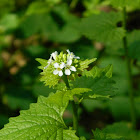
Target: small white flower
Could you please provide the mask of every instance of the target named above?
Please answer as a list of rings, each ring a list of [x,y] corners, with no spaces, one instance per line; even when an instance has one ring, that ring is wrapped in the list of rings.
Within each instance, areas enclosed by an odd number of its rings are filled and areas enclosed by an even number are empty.
[[[43,68],[46,69],[53,62],[53,59],[55,60],[58,54],[58,52],[56,51],[52,53],[47,63],[49,64]],[[52,58],[54,58],[52,59]]]
[[[67,59],[74,59],[72,58],[79,59],[81,58],[79,57],[74,55],[74,53],[69,51],[68,49],[67,51],[69,55],[69,58]]]
[[[62,69],[65,67],[65,63],[63,62],[59,65],[58,63],[54,63],[54,67],[57,69],[53,71],[53,74],[56,75],[58,74],[60,77],[63,75]]]
[[[45,69],[51,64],[53,60],[50,58],[47,63],[49,64],[43,68]]]
[[[76,70],[77,69],[73,66],[71,66],[72,62],[72,61],[73,60],[69,59],[68,58],[67,63],[65,66],[65,73],[66,75],[70,75],[72,70],[73,71],[75,72]]]
[[[51,56],[51,60],[53,58],[55,61],[57,56],[58,56],[58,52],[56,51],[52,53]]]

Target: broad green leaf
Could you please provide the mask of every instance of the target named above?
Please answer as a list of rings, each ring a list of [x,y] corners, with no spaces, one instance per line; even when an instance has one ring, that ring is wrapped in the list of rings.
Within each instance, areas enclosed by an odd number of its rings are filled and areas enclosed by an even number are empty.
[[[108,13],[102,12],[99,14],[95,14],[89,17],[85,18],[83,18],[81,23],[80,30],[83,34],[84,35],[88,37],[89,39],[96,40],[102,42],[106,42],[104,43],[111,41],[109,40],[114,41],[119,40],[123,38],[125,34],[125,32],[122,27],[117,27],[117,23],[121,21],[122,21],[122,17],[120,13],[112,12]]]
[[[3,28],[4,31],[7,31],[17,28],[17,27],[19,23],[19,22],[18,18],[16,14],[8,14],[4,16],[0,21],[0,28]]]
[[[50,12],[46,13],[44,13],[45,8],[45,4],[43,5],[43,2],[38,2],[36,3],[41,3],[42,9],[36,11],[32,10],[35,8],[36,10],[36,6],[40,6],[38,4],[32,5],[35,6],[29,13],[35,13],[32,15],[30,14],[29,16],[25,17],[20,27],[23,32],[25,37],[28,37],[34,34],[40,34],[44,35],[47,39],[52,41],[66,43],[73,42],[79,39],[81,35],[77,29],[77,26],[79,26],[79,19],[75,16],[71,14],[70,13],[67,5],[64,4],[55,6],[54,7],[50,7]],[[48,5],[46,9],[50,6]],[[40,12],[40,14],[36,14],[39,12]],[[50,2],[51,4],[51,1]]]
[[[31,104],[30,109],[25,111],[21,111],[19,116],[15,118],[10,118],[9,123],[5,125],[5,127],[1,130],[0,131],[0,140],[23,140],[28,139],[28,140],[32,139],[41,140],[50,140],[48,139],[54,140],[58,140],[62,139],[67,140],[79,140],[79,138],[75,135],[75,131],[67,129],[67,128],[62,118],[63,113],[67,106],[69,101],[69,98],[65,92],[58,92],[55,94],[50,95],[48,98],[42,96],[38,98],[38,102],[34,104]]]
[[[120,7],[131,6],[138,6],[139,5],[140,7],[140,0],[107,0],[110,1],[111,4],[116,7]]]
[[[58,75],[54,75],[53,73],[53,69],[49,67],[46,69],[43,68],[49,64],[47,63],[48,61],[44,59],[38,58],[35,60],[37,61],[42,65],[37,68],[44,70],[43,71],[42,73],[41,71],[41,76],[40,81],[44,82],[46,86],[53,87],[58,84],[59,78],[59,76]]]
[[[97,58],[92,58],[94,59],[88,59],[90,60],[87,59],[83,61],[80,62],[80,70],[82,71],[90,66],[88,66],[88,65],[94,62],[94,60],[95,62]]]
[[[78,16],[75,16],[69,12],[69,8],[66,4],[63,4],[55,6],[52,10],[56,18],[57,26],[58,24],[58,29],[53,32],[52,31],[49,37],[50,40],[57,42],[61,42],[65,43],[74,42],[78,40],[81,36],[81,35],[77,29],[78,25],[79,27],[79,22],[80,22],[79,18],[76,17]]]
[[[44,67],[42,67],[39,69],[43,69],[48,63],[47,64],[48,60],[40,58],[36,58],[36,62],[37,61]]]
[[[115,90],[114,85],[114,81],[112,79],[108,78],[107,77],[102,75],[103,76],[95,78],[91,77],[87,77],[83,76],[79,78],[78,78],[73,82],[73,86],[76,88],[80,88],[79,87],[92,89],[93,90],[87,93],[83,94],[84,97],[85,95],[85,98],[105,98],[103,97],[110,98],[108,97],[113,96],[115,95],[114,90]]]
[[[73,100],[73,96],[76,95],[83,95],[81,94],[86,92],[93,91],[91,89],[87,88],[75,88],[71,90],[69,90],[67,91],[69,95],[70,100]]]
[[[124,137],[116,135],[117,134],[113,134],[103,133],[105,132],[98,129],[97,129],[94,131],[93,132],[95,140],[126,140]]]
[[[60,2],[62,0],[48,0],[44,1],[35,1],[30,4],[26,12],[27,15],[34,14],[38,14],[45,13],[49,12],[52,8],[52,6],[54,6]]]
[[[102,130],[97,129],[94,131],[93,132],[95,139],[96,140],[135,140],[140,138],[136,132],[132,129],[129,123],[123,122],[118,122],[120,123],[115,123],[111,125],[108,126]]]
[[[28,16],[25,18],[23,20],[20,26],[20,28],[24,34],[25,37],[28,37],[34,34],[40,33],[47,36],[48,37],[54,32],[58,30],[57,24],[55,22],[49,14],[35,14]]]
[[[50,9],[49,5],[46,3],[42,1],[36,1],[32,3],[31,3],[28,8],[26,12],[27,15],[36,14],[44,13],[49,11]]]
[[[59,80],[60,79],[58,75],[54,75],[52,69],[47,68],[47,70],[43,70],[45,71],[41,72],[41,76],[40,81],[44,82],[45,85],[51,87],[53,87],[58,84]]]
[[[93,67],[90,71],[86,71],[86,69],[83,73],[83,76],[91,77],[95,78],[96,77],[100,77],[102,73],[105,73],[105,76],[109,78],[113,77],[112,76],[112,72],[113,68],[112,65],[108,65],[107,67],[103,68],[99,68],[96,66]]]

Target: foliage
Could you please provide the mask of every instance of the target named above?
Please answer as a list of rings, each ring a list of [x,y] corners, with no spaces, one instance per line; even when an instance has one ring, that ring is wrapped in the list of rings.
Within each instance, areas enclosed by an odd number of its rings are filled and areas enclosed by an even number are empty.
[[[50,139],[65,139],[78,140],[78,139],[75,135],[73,130],[65,129],[67,128],[62,118],[64,111],[68,104],[68,99],[67,93],[61,92],[57,92],[56,94],[52,95],[51,94],[48,98],[42,97],[44,96],[39,97],[38,102],[35,104],[33,104],[31,105],[29,110],[25,111],[21,111],[19,117],[13,118],[10,119],[10,123],[6,125],[4,129],[0,132],[0,139],[3,140],[11,140],[13,137],[20,140],[25,139]]]
[[[98,41],[105,42],[112,40],[110,41],[115,41],[123,38],[125,33],[125,32],[122,27],[117,27],[117,23],[121,21],[122,21],[122,17],[120,13],[118,13],[112,12],[108,14],[108,13],[103,12],[99,14],[95,14],[89,17],[85,18],[82,20],[80,30],[81,28],[82,33],[88,37],[93,40],[94,39]]]
[[[83,140],[87,139],[104,140],[140,140],[139,126],[140,110],[140,98],[139,94],[140,90],[140,30],[139,20],[140,0],[49,0],[9,0],[1,0],[0,5],[0,86],[0,129],[0,140],[23,139],[70,139]],[[70,75],[65,75],[66,66],[62,69],[63,76],[53,74],[56,69],[53,62],[51,67],[47,67],[51,53],[55,51],[66,53],[67,48],[81,58],[75,59],[70,66],[74,66],[77,71],[71,71]],[[131,116],[132,110],[132,105],[129,94],[130,90],[130,86],[126,61],[127,57],[129,57],[132,85],[133,91],[136,122],[136,128],[132,129],[133,124]],[[78,132],[73,125],[72,116],[76,115],[73,111],[73,101],[78,109],[77,113],[79,128]],[[124,22],[124,10],[126,13],[126,28]],[[124,45],[125,36],[126,38],[127,54]],[[66,59],[64,64],[67,65]],[[61,60],[56,63],[61,63]],[[93,129],[93,135],[91,132]]]

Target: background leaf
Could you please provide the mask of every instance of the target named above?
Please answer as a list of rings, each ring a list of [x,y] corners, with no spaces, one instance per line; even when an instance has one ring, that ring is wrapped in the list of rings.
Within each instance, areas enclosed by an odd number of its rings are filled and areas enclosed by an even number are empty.
[[[102,42],[109,42],[111,39],[111,41],[115,41],[123,38],[125,34],[125,32],[122,27],[117,27],[117,23],[121,21],[122,21],[122,17],[120,13],[111,12],[109,13],[102,12],[99,14],[95,14],[89,17],[82,19],[81,25],[80,27],[80,31],[86,36],[90,39],[92,40],[96,40]]]

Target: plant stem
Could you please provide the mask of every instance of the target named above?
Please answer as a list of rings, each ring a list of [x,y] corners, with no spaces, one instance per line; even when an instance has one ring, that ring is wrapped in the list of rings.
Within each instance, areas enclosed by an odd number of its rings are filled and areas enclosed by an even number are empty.
[[[74,103],[76,102],[72,101],[73,115],[73,127],[75,131],[76,129],[76,133],[78,137],[78,112],[77,114],[78,109],[78,105]]]
[[[73,117],[73,127],[75,131],[76,129],[76,133],[78,137],[78,112],[77,114],[78,110],[78,105],[74,102],[76,101],[72,101]],[[64,79],[64,81],[66,85],[68,90],[70,90],[70,87],[67,76],[65,76]]]
[[[134,97],[133,93],[134,95],[133,87],[132,76],[131,63],[128,52],[127,39],[126,34],[123,38],[123,45],[125,53],[127,68],[128,81],[129,91],[130,105],[131,105],[130,108],[131,106],[130,110],[131,114],[132,125],[135,130],[136,126],[136,115],[135,108]],[[126,7],[124,7],[123,10],[123,27],[126,31],[126,15],[127,17],[126,11]]]

